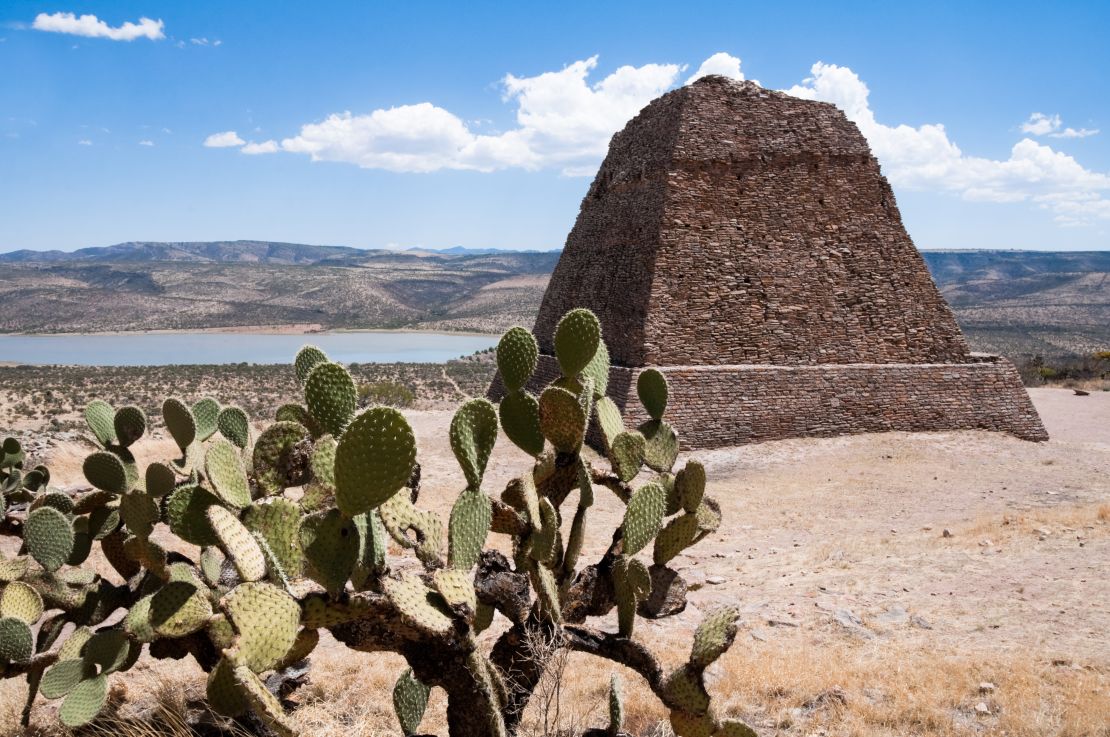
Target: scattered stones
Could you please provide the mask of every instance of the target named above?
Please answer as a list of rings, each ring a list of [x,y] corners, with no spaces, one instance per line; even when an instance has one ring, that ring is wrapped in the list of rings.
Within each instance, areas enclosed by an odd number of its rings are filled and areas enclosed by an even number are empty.
[[[996,689],[995,683],[983,681],[979,684],[978,689],[980,694],[986,694],[993,693]]]
[[[954,536],[948,528],[944,528],[942,532],[942,537],[945,538],[950,538]]]
[[[709,576],[705,579],[705,583],[712,585],[718,585],[726,583],[726,579],[721,576]]]
[[[975,709],[976,713],[983,715],[990,715],[991,711],[988,705],[984,702],[980,702],[976,704]]]
[[[686,606],[686,597],[688,586],[682,577],[675,571],[663,565],[655,564],[649,568],[652,585],[651,592],[647,598],[639,603],[637,610],[640,615],[649,618],[661,618],[683,611]]]

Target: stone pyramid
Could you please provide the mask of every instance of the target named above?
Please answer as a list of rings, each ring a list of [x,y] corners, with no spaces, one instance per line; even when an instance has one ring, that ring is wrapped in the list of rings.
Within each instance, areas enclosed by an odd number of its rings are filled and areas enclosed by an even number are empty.
[[[893,430],[983,429],[1005,431],[1033,441],[1048,437],[1013,366],[1002,358],[973,354],[905,229],[891,189],[860,131],[833,105],[802,99],[713,75],[657,98],[612,138],[608,154],[586,196],[546,292],[535,327],[544,354],[552,354],[551,338],[560,315],[582,305],[598,313],[615,366],[611,390],[632,425],[644,417],[634,392],[637,369],[650,365],[664,371],[671,385],[670,417],[688,447],[707,447],[798,436]],[[547,357],[540,372],[548,378],[557,368]]]

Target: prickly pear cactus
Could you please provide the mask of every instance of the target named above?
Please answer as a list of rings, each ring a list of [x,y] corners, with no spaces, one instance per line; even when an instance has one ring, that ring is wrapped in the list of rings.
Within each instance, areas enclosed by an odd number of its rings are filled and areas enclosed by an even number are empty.
[[[720,526],[719,506],[706,493],[706,469],[693,459],[676,469],[679,434],[666,422],[667,380],[659,371],[641,371],[637,390],[651,420],[628,429],[615,402],[608,398],[609,357],[597,318],[587,310],[573,310],[559,323],[553,342],[561,376],[547,386],[534,385],[539,344],[525,328],[511,328],[497,346],[498,370],[507,393],[496,407],[484,399],[467,400],[455,413],[447,436],[460,470],[448,520],[441,519],[422,499],[415,434],[402,412],[378,405],[359,412],[354,384],[347,370],[311,345],[298,352],[293,368],[304,395],[278,409],[275,422],[256,428],[243,410],[211,398],[166,398],[159,418],[147,418],[140,409],[92,401],[84,414],[97,447],[82,464],[89,488],[75,493],[52,488],[47,467],[30,467],[19,443],[10,437],[0,447],[0,534],[20,538],[17,556],[0,559],[0,676],[27,678],[26,723],[36,696],[59,701],[58,718],[72,729],[103,719],[112,681],[142,658],[193,658],[208,674],[205,694],[214,713],[235,720],[251,712],[277,735],[298,734],[298,720],[268,686],[270,673],[304,665],[325,632],[355,650],[399,652],[408,662],[392,693],[402,734],[417,734],[434,686],[446,690],[450,732],[491,737],[514,735],[551,652],[530,647],[537,639],[613,660],[643,675],[669,710],[672,727],[679,736],[734,737],[753,734],[743,722],[716,717],[702,675],[736,637],[736,610],[711,611],[697,630],[689,661],[664,678],[633,626],[656,581],[676,580],[667,563]],[[488,489],[486,471],[501,434],[533,459],[497,494]],[[141,464],[133,452],[157,423],[164,426],[180,451],[173,458]],[[610,493],[626,510],[616,531],[590,522],[596,493]],[[619,681],[611,681],[608,726],[588,734],[622,736],[623,712]],[[607,464],[600,469],[582,450],[591,423],[599,429]],[[118,575],[109,580],[84,565],[96,545]],[[499,616],[507,621],[492,648],[477,636]],[[583,550],[605,549],[599,559],[582,566]],[[598,626],[585,621],[614,614]]]

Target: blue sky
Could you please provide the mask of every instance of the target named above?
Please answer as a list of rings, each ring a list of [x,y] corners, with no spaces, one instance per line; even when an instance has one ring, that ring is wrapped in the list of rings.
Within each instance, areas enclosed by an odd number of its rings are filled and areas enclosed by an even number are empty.
[[[909,231],[921,248],[1106,249],[1110,244],[1110,127],[1108,3],[630,3],[486,3],[26,2],[0,4],[0,251],[105,245],[130,240],[219,240],[245,238],[376,247],[388,246],[560,248],[611,134],[649,100],[704,70],[744,76],[768,87],[837,103],[861,127],[892,182]]]

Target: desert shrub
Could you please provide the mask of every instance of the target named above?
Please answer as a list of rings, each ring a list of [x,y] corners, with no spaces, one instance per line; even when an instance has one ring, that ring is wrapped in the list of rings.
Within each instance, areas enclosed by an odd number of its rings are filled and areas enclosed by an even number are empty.
[[[415,401],[415,393],[405,385],[390,381],[377,382],[360,384],[358,388],[358,403],[360,407],[377,404],[401,408],[411,407]]]
[[[630,430],[606,393],[610,363],[597,320],[588,310],[574,310],[561,320],[553,340],[562,375],[535,396],[527,390],[539,360],[536,339],[522,327],[506,332],[496,350],[505,395],[498,408],[482,398],[462,403],[450,425],[450,444],[462,471],[459,494],[447,522],[419,506],[421,472],[413,431],[397,408],[377,405],[358,412],[358,390],[350,373],[312,345],[299,351],[293,368],[304,399],[278,408],[274,421],[256,438],[244,410],[206,397],[190,404],[172,396],[161,404],[161,418],[178,448],[177,457],[140,468],[129,449],[149,428],[143,409],[91,401],[84,416],[100,447],[83,462],[91,490],[73,494],[54,490],[46,467],[26,468],[19,442],[7,438],[0,453],[1,533],[21,539],[18,555],[0,561],[0,676],[27,680],[26,723],[36,694],[61,701],[58,717],[70,728],[96,721],[108,698],[110,679],[142,658],[192,658],[208,673],[207,696],[211,710],[249,726],[251,713],[281,735],[297,729],[270,686],[302,668],[324,631],[354,650],[399,652],[409,663],[392,693],[401,729],[408,736],[418,731],[431,687],[445,689],[450,734],[476,737],[516,735],[525,709],[550,666],[564,667],[566,651],[583,652],[619,663],[640,676],[667,708],[677,734],[732,737],[753,734],[741,721],[716,717],[702,674],[734,641],[738,611],[730,606],[708,612],[697,630],[689,660],[667,674],[645,644],[632,638],[637,616],[664,616],[683,608],[686,586],[667,562],[718,528],[721,507],[705,494],[705,468],[693,459],[677,470],[678,436],[666,420],[668,382],[657,370],[642,371],[636,388],[651,419]],[[495,497],[483,492],[483,476],[500,429],[534,460]],[[595,530],[587,523],[598,490],[627,504],[617,529]],[[598,469],[581,452],[592,421],[608,463]],[[83,566],[96,545],[121,578],[118,584]],[[593,733],[618,734],[623,712],[618,683],[611,683],[609,726]],[[599,532],[608,545],[602,557],[589,565],[581,560],[585,537]],[[510,624],[487,652],[478,641],[497,613]],[[167,534],[199,551],[192,557],[167,550]],[[511,557],[487,545],[491,533],[511,541]],[[587,623],[616,609],[615,632]],[[404,550],[403,560],[386,555],[389,539]],[[651,549],[651,566],[637,555]]]

